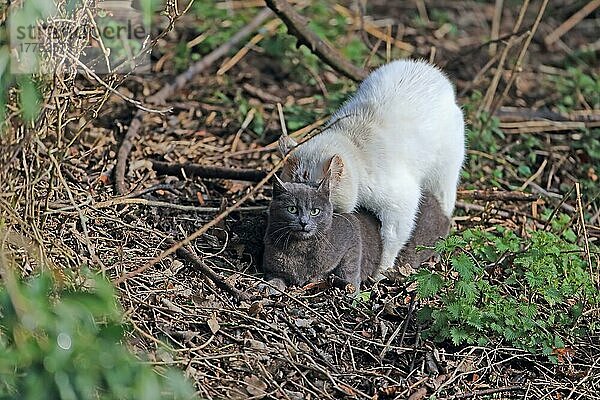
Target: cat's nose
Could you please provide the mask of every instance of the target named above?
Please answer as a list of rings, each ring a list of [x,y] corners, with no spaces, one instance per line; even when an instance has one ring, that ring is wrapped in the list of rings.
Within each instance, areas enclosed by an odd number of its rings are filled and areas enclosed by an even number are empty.
[[[308,225],[308,221],[300,221],[299,223],[303,231],[307,231],[308,233],[309,229],[307,227]]]

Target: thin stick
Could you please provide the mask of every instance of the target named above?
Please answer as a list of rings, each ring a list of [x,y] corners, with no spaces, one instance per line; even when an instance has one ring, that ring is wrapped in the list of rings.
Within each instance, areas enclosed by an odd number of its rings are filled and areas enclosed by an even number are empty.
[[[491,33],[491,40],[495,40],[498,39],[501,19],[502,15],[503,7],[503,0],[496,0],[495,2],[494,15],[492,20]],[[489,54],[492,58],[496,54],[497,50],[497,43],[496,42],[490,44],[489,50]]]
[[[509,191],[478,190],[459,190],[457,193],[457,197],[461,199],[481,200],[490,201],[517,201],[532,202],[536,201],[539,197],[531,194],[521,192]]]
[[[195,176],[207,179],[226,179],[239,180],[253,182],[258,182],[268,175],[266,171],[251,169],[240,169],[216,166],[207,166],[193,163],[177,164],[173,164],[159,161],[151,160],[153,169],[159,174],[183,177],[186,176]]]
[[[347,8],[339,4],[335,4],[333,7],[340,15],[353,20],[354,24],[362,26],[363,30],[377,39],[383,41],[391,41],[395,47],[406,52],[411,53],[415,51],[415,47],[409,43],[404,42],[398,39],[391,37],[391,38],[385,33],[379,30],[377,26],[370,21],[366,20],[363,18],[354,16],[352,12]],[[355,21],[358,19],[360,21]]]
[[[557,28],[545,38],[544,42],[548,46],[552,44],[558,40],[566,33],[570,30],[587,16],[600,6],[600,0],[591,1],[565,21]]]
[[[579,182],[575,182],[575,187],[577,199],[577,206],[584,238],[584,248],[587,258],[589,266],[590,272],[590,276],[593,282],[595,281],[598,286],[600,286],[600,277],[594,275],[590,250],[589,243],[589,237],[587,231],[584,217],[583,212],[583,207],[581,199],[580,185]]]
[[[155,207],[170,208],[183,211],[204,212],[217,212],[222,209],[218,207],[206,207],[190,206],[168,203],[168,202],[148,200],[141,198],[124,198],[120,197],[95,204],[91,207],[95,209],[107,208],[115,205],[126,204],[134,204]],[[262,211],[268,208],[265,206],[252,206],[241,208],[236,211]]]
[[[427,9],[424,0],[415,0],[416,5],[419,15],[420,19],[426,24],[430,24],[430,18],[429,20]]]
[[[542,163],[538,169],[533,175],[529,177],[519,189],[521,191],[525,190],[525,188],[542,174],[545,167],[546,167],[547,163],[547,158],[545,158]]]
[[[236,297],[238,301],[248,300],[250,298],[248,294],[232,286],[210,267],[203,262],[200,258],[190,251],[180,246],[176,251],[177,255],[185,259],[195,266],[202,274],[208,278],[218,287]],[[175,241],[168,239],[165,242],[172,248],[178,245]]]
[[[259,33],[252,37],[250,41],[243,47],[230,59],[223,63],[217,72],[217,75],[223,75],[229,70],[236,64],[247,54],[251,47],[257,45],[261,40],[265,38],[267,34],[272,34],[275,30],[281,23],[279,19],[268,22],[264,28],[265,32]]]
[[[284,136],[287,136],[288,134],[286,125],[283,111],[281,103],[277,103],[277,107],[278,113],[280,119],[280,123],[283,137]]]

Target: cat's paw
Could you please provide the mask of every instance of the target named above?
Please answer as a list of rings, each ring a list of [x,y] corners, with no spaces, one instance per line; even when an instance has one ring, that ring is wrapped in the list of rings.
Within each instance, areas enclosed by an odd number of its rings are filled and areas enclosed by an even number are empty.
[[[273,278],[264,283],[260,283],[257,287],[260,293],[264,293],[269,296],[278,295],[285,291],[286,287],[285,283],[282,279],[278,278]]]

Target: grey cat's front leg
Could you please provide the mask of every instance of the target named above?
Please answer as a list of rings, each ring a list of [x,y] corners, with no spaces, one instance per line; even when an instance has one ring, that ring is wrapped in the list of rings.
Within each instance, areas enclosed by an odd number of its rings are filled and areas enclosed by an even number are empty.
[[[275,295],[285,291],[287,286],[284,280],[280,278],[276,277],[269,277],[265,283],[259,283],[258,288],[259,292],[266,292],[270,295]]]
[[[339,264],[333,271],[334,274],[341,279],[353,285],[355,290],[355,294],[360,291],[361,275],[361,252],[360,245],[353,245],[342,258]]]

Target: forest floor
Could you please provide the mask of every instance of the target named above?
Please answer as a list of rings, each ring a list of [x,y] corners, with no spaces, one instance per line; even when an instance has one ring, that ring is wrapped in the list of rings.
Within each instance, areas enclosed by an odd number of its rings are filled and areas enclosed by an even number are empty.
[[[179,171],[184,163],[270,171],[281,160],[273,144],[282,132],[278,103],[289,132],[300,138],[314,131],[358,86],[296,43],[273,14],[224,58],[217,60],[166,101],[172,113],[141,113],[142,123],[126,163],[125,193],[115,193],[113,176],[121,144],[137,108],[106,91],[92,77],[78,78],[69,123],[61,143],[49,128],[30,152],[25,148],[10,173],[14,181],[0,200],[10,221],[24,220],[32,223],[28,236],[39,239],[53,264],[76,271],[84,264],[118,282],[120,300],[131,327],[130,346],[149,356],[152,365],[180,367],[195,383],[201,399],[246,398],[323,399],[333,398],[398,399],[523,398],[600,399],[600,333],[597,323],[599,303],[585,301],[575,323],[553,333],[558,320],[543,328],[557,339],[552,346],[523,346],[501,334],[484,333],[485,341],[446,335],[446,339],[425,334],[431,326],[416,317],[425,304],[440,305],[440,298],[421,299],[412,280],[378,282],[354,299],[333,287],[294,288],[282,295],[267,297],[256,289],[263,279],[259,268],[270,184],[253,189],[263,175],[246,180],[200,178]],[[527,243],[535,231],[548,231],[572,247],[585,264],[592,283],[598,285],[598,239],[600,235],[599,165],[600,155],[600,16],[597,9],[580,20],[569,19],[589,2],[551,0],[532,38],[526,34],[535,24],[542,1],[531,1],[520,28],[511,37],[522,4],[506,0],[500,13],[492,2],[464,0],[399,2],[367,1],[363,32],[351,1],[293,2],[315,32],[326,38],[355,65],[372,67],[400,57],[423,58],[438,64],[454,83],[468,122],[468,149],[452,231],[459,237],[469,230],[514,237]],[[143,102],[190,65],[227,41],[265,7],[257,0],[221,1],[197,1],[152,50],[152,73],[129,77],[118,85],[119,94]],[[40,165],[52,165],[39,142],[63,152],[58,174],[39,175]],[[528,244],[516,250],[498,248],[492,268],[512,268],[511,260],[529,249]],[[154,261],[162,252],[212,222],[212,226],[181,251]],[[551,311],[555,302],[526,292],[511,295]],[[445,277],[452,276],[449,257],[427,266]],[[157,172],[154,160],[174,166],[170,174]],[[220,221],[214,218],[235,203],[239,207]],[[579,300],[567,294],[557,303],[579,305]],[[515,70],[519,75],[503,97],[502,93]],[[25,275],[35,267],[34,262],[22,265]],[[522,66],[513,69],[523,47]],[[19,187],[31,187],[19,195]]]

